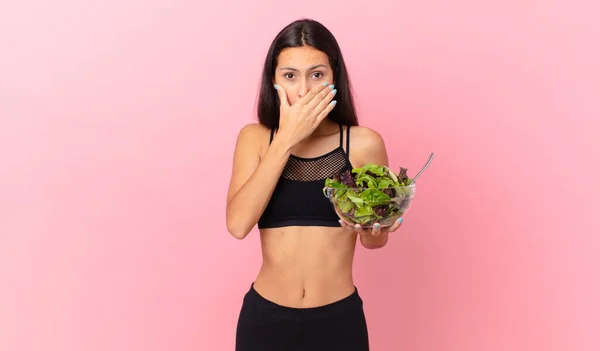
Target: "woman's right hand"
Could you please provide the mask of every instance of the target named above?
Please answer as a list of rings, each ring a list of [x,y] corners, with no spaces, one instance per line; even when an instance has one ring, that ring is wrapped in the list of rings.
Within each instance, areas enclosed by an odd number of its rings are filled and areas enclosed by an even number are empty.
[[[303,97],[292,105],[289,104],[286,91],[282,86],[275,85],[280,101],[280,117],[278,134],[285,137],[291,148],[310,135],[328,115],[330,111],[334,108],[336,101],[332,101],[336,91],[332,85],[328,85],[324,83],[313,88]]]

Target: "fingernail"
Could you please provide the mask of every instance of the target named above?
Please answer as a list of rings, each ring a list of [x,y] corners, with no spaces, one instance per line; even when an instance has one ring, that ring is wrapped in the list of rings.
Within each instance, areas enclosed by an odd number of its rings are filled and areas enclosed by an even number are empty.
[[[375,223],[374,226],[377,230],[378,229],[380,228],[380,224],[379,223]]]
[[[330,89],[334,89],[334,85],[332,84],[333,85],[329,85],[329,87]]]
[[[403,219],[404,218],[398,218],[397,223],[400,224],[402,223]]]
[[[331,103],[334,105],[338,104],[337,103],[336,99],[335,101],[334,99]]]
[[[341,219],[338,221],[341,226],[343,224]]]
[[[361,225],[357,224],[356,223],[355,228],[357,231],[360,230],[360,226]]]
[[[324,82],[323,85],[326,86],[329,84],[326,82]]]
[[[337,92],[337,91],[335,88],[332,92],[334,96]]]
[[[274,87],[277,91],[279,87],[277,84],[274,84]]]

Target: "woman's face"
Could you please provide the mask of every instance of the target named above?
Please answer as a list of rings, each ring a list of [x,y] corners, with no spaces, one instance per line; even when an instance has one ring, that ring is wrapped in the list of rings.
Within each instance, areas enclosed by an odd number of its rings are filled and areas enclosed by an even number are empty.
[[[281,51],[275,71],[275,79],[274,83],[283,87],[287,93],[289,103],[293,104],[302,97],[315,86],[321,85],[325,82],[329,84],[335,84],[332,69],[331,69],[328,56],[323,52],[309,46],[297,47],[287,48]]]

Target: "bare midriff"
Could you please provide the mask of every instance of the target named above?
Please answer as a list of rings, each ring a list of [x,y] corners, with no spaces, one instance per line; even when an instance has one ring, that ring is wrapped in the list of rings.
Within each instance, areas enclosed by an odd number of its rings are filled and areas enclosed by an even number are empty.
[[[340,300],[352,294],[355,288],[352,276],[352,268],[354,253],[356,245],[356,235],[344,229],[335,227],[287,227],[279,228],[261,229],[261,241],[263,257],[263,263],[254,284],[255,290],[264,298],[280,305],[295,308],[307,308],[323,306]]]

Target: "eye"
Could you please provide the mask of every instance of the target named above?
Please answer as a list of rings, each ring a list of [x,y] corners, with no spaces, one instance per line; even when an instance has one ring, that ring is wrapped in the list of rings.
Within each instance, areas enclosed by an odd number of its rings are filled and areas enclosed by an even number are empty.
[[[315,72],[314,74],[315,78],[316,78],[318,79],[323,77],[323,74],[320,72]]]
[[[284,76],[286,79],[292,79],[293,77],[293,73],[285,73]]]

